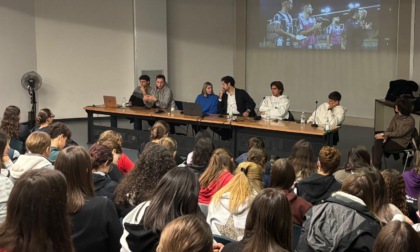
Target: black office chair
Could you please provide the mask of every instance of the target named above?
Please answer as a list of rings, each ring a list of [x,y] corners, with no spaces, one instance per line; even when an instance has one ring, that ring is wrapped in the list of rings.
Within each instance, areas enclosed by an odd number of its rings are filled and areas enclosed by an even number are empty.
[[[185,133],[179,133],[175,132],[175,134],[179,135],[183,135],[187,136],[189,131],[189,128],[190,124],[177,123],[175,124],[174,125],[174,126],[178,126],[179,128],[183,128],[185,131]],[[183,101],[180,101],[174,100],[175,102],[176,108],[181,111],[183,110]],[[185,128],[184,128],[180,126],[185,126]]]
[[[289,114],[288,120],[287,118],[286,121],[295,121],[295,119],[292,113],[291,112],[291,111],[288,112]]]
[[[414,128],[411,138],[411,143],[403,150],[384,152],[383,158],[384,158],[385,167],[387,168],[386,158],[392,155],[394,158],[399,157],[400,154],[403,154],[402,164],[404,165],[403,172],[404,172],[407,167],[407,165],[411,165],[411,161],[415,154],[418,149],[417,140],[419,136],[418,132],[416,128]]]

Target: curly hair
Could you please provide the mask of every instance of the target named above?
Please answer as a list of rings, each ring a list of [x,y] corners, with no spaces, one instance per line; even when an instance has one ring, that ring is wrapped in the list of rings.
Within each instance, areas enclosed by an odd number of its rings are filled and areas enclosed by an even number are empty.
[[[115,201],[117,205],[125,207],[132,205],[137,205],[140,203],[149,199],[152,191],[156,186],[160,179],[170,170],[176,166],[175,161],[169,151],[164,147],[157,144],[153,144],[148,146],[141,154],[138,161],[136,163],[134,168],[120,183],[116,189],[115,194]]]
[[[325,147],[322,147],[319,153],[319,160],[321,167],[322,170],[327,173],[330,174],[334,173],[338,167],[340,163],[341,156],[340,152],[337,148],[328,146],[323,146]]]
[[[316,164],[311,143],[304,139],[300,139],[302,140],[297,141],[292,148],[292,152],[289,158],[290,162],[293,166],[298,180],[308,177],[312,174],[316,172]]]
[[[0,128],[1,129],[6,133],[7,133],[9,137],[13,138],[18,139],[19,131],[20,111],[20,110],[17,106],[11,105],[5,109],[1,123]]]
[[[385,182],[385,189],[387,192],[387,198],[388,196],[387,202],[394,204],[397,207],[406,215],[408,215],[408,210],[406,200],[405,182],[400,172],[394,169],[387,169],[381,172]]]

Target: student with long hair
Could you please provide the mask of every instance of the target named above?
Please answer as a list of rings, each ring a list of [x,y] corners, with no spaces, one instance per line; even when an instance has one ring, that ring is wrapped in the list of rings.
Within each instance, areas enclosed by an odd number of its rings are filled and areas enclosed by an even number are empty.
[[[170,252],[174,251],[181,252],[213,252],[213,236],[210,228],[203,217],[195,214],[189,214],[177,218],[166,225],[160,237],[159,245],[156,250],[158,252]]]
[[[334,177],[338,182],[343,183],[346,177],[355,172],[355,170],[362,168],[370,167],[370,160],[371,160],[369,152],[365,146],[363,145],[356,145],[351,148],[348,153],[348,159],[346,165],[341,169],[340,169],[334,173]]]
[[[375,197],[373,183],[368,176],[361,174],[353,174],[346,178],[340,191],[335,193],[324,202],[311,208],[306,215],[306,220],[303,224],[302,232],[300,238],[296,251],[371,251],[376,237],[382,227],[372,212],[375,206]]]
[[[152,196],[152,192],[161,178],[170,170],[177,166],[170,152],[164,147],[157,144],[150,144],[142,153],[139,158],[134,169],[121,181],[116,190],[115,197],[115,201],[117,205],[122,211],[123,216],[129,212],[134,207],[150,198]]]
[[[198,202],[199,184],[193,172],[182,167],[176,167],[165,174],[154,189],[147,201],[143,202],[133,209],[123,220],[124,232],[121,238],[122,251],[156,251],[161,233],[167,224],[178,217],[188,214],[197,214],[199,211]]]
[[[114,200],[115,190],[118,184],[109,177],[108,174],[110,170],[110,165],[113,161],[113,157],[112,150],[106,146],[98,144],[93,144],[89,149],[89,154],[91,158],[92,164],[92,175],[95,193],[96,196],[102,196],[112,200]]]
[[[264,174],[263,183],[264,187],[268,187],[270,179],[271,168],[271,164],[269,160],[268,161],[268,156],[265,151],[265,149],[260,147],[255,146],[248,150],[247,155],[247,161],[249,162],[253,162],[259,164],[264,170]]]
[[[201,105],[203,114],[204,113],[211,114],[217,114],[218,112],[218,106],[217,108],[218,102],[218,96],[214,94],[213,89],[213,84],[209,82],[205,82],[203,85],[201,94],[198,95],[195,101],[195,103],[199,103]]]
[[[248,143],[248,151],[253,147],[257,147],[260,148],[265,149],[265,144],[263,140],[261,138],[257,137],[250,137],[248,140],[247,145]],[[235,162],[238,164],[243,163],[241,162],[247,161],[248,157],[248,152],[247,152],[243,153],[235,159]]]
[[[42,131],[48,133],[48,126],[53,123],[55,116],[51,111],[51,110],[47,108],[42,108],[44,109],[39,110],[36,120],[36,124],[34,128],[33,127],[32,132],[37,131]]]
[[[233,242],[226,245],[223,249],[224,252],[237,252],[241,251],[245,252],[262,251],[273,252],[292,251],[292,245],[291,239],[292,233],[292,222],[290,205],[286,196],[280,189],[268,188],[263,190],[255,197],[248,214],[245,227],[244,238],[239,242]]]
[[[80,146],[70,146],[61,151],[57,158],[55,165],[55,169],[63,173],[67,181],[67,211],[72,221],[72,237],[73,243],[77,252],[100,251],[119,251],[120,248],[119,239],[122,233],[122,227],[120,222],[114,205],[112,201],[104,197],[95,197],[94,188],[92,178],[92,164],[90,156],[84,148]]]
[[[208,208],[207,222],[210,224],[213,234],[221,235],[228,238],[236,240],[242,239],[245,226],[245,220],[252,202],[255,197],[263,188],[262,180],[263,178],[263,170],[260,165],[253,162],[243,162],[235,169],[235,175],[227,185],[222,188],[214,195]]]
[[[3,222],[6,216],[7,208],[7,203],[8,199],[13,187],[13,183],[9,178],[10,174],[9,169],[5,168],[13,164],[8,155],[9,145],[9,141],[8,136],[4,132],[0,131],[0,151],[2,158],[0,161],[1,166],[0,181],[0,224]]]
[[[219,148],[214,151],[212,155],[210,160],[209,165],[205,171],[199,179],[200,184],[199,203],[209,204],[213,195],[219,190],[227,184],[233,177],[232,173],[234,168],[233,157],[231,153],[227,149]]]
[[[334,147],[325,146],[320,149],[317,165],[318,167],[317,173],[315,173],[297,183],[297,194],[314,205],[319,203],[323,200],[331,196],[331,193],[338,191],[341,187],[341,184],[336,180],[332,174],[336,171],[340,163],[341,154],[338,149]]]
[[[211,156],[214,149],[215,148],[212,139],[207,137],[203,137],[199,139],[198,139],[193,149],[192,162],[189,164],[187,164],[187,167],[193,171],[196,174],[197,178],[201,178],[200,177],[206,169],[208,167]]]
[[[97,143],[101,144],[106,141],[108,140],[112,140],[118,143],[122,149],[122,135],[119,133],[115,131],[111,130],[108,130],[101,133],[97,142]],[[119,170],[124,174],[125,174],[129,172],[133,169],[134,165],[133,161],[125,154],[121,152],[121,154],[117,164]]]
[[[313,205],[307,201],[303,198],[296,195],[293,191],[292,187],[294,183],[295,179],[295,172],[293,167],[287,159],[278,159],[273,163],[271,173],[271,177],[269,185],[270,188],[278,188],[282,190],[285,194],[291,205],[291,210],[293,218],[293,223],[298,225],[302,225],[306,213]]]
[[[418,233],[407,223],[403,221],[391,221],[380,231],[374,243],[373,252],[390,252],[401,251],[420,252],[420,237]]]
[[[170,125],[166,122],[162,120],[158,120],[152,125],[150,129],[149,142],[143,142],[140,146],[138,152],[138,156],[140,156],[143,151],[148,143],[152,142],[154,143],[158,143],[161,138],[166,137],[169,135],[170,131]]]
[[[317,168],[317,164],[314,155],[312,146],[310,142],[304,139],[301,139],[294,144],[292,148],[292,152],[289,159],[295,170],[297,183],[298,182],[303,179],[308,177],[312,174],[316,173]]]
[[[177,155],[177,141],[169,136],[161,138],[158,142],[158,144],[166,148],[172,155],[175,160],[176,164],[179,165],[183,163],[184,161],[181,157]]]
[[[5,110],[1,121],[0,128],[3,131],[8,135],[11,140],[10,146],[12,150],[15,150],[21,154],[25,153],[25,148],[24,144],[26,140],[30,133],[26,125],[20,124],[20,110],[17,106],[11,105],[5,108]],[[13,157],[12,153],[8,153],[11,158]]]
[[[7,216],[4,224],[0,226],[0,251],[15,252],[33,251],[52,252],[73,252],[73,245],[71,239],[71,230],[66,207],[67,195],[66,180],[60,172],[47,169],[39,169],[26,172],[16,182],[9,199]]]
[[[403,178],[400,172],[394,169],[386,169],[381,172],[384,179],[385,184],[385,188],[387,197],[386,201],[396,206],[403,214],[407,216],[409,214],[406,200],[405,183]]]

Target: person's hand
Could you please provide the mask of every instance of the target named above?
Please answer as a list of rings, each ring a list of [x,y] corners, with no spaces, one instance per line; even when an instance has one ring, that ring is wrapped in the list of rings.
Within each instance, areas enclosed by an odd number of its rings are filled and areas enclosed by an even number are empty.
[[[223,88],[219,91],[219,99],[222,99],[222,97],[224,93],[225,92]]]
[[[249,111],[245,111],[242,115],[245,117],[249,117]]]
[[[222,250],[224,246],[223,244],[219,243],[213,243],[213,252],[218,252],[222,251]]]
[[[379,133],[375,134],[375,139],[384,139],[384,137],[383,133]]]
[[[5,163],[9,161],[10,161],[10,157],[9,157],[7,152],[5,151],[3,156],[2,157],[2,162]]]

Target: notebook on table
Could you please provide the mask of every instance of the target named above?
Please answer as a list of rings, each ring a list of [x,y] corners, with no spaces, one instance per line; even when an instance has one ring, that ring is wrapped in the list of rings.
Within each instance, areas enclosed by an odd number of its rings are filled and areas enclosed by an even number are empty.
[[[122,106],[118,104],[117,105],[116,97],[114,96],[108,96],[104,95],[103,97],[104,101],[104,106],[110,108],[118,108]]]
[[[207,113],[203,113],[202,110],[201,104],[188,102],[182,102],[183,112],[184,115],[192,116],[196,116],[203,117],[208,115]]]

